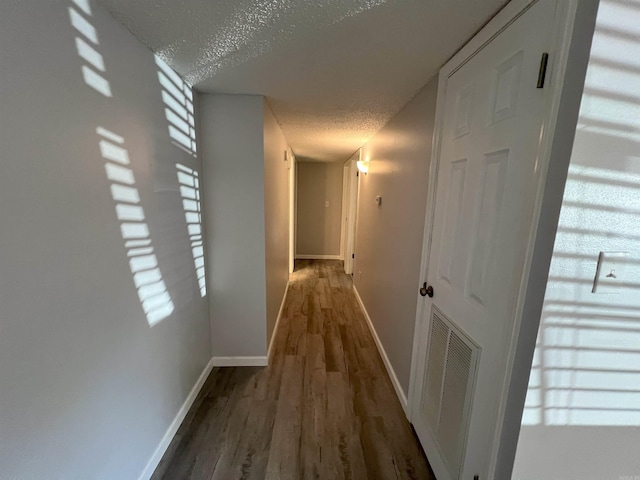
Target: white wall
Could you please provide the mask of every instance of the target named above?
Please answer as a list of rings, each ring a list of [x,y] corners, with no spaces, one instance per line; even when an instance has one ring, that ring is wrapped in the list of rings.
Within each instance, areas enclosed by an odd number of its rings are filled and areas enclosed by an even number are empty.
[[[343,184],[342,179],[343,173],[342,164],[338,163],[304,162],[298,162],[297,183],[297,230],[296,255],[302,258],[310,256],[329,256],[340,257],[341,227],[342,195]]]
[[[289,151],[289,160],[291,158],[289,145],[268,104],[264,101],[263,111],[264,125],[264,188],[265,240],[266,289],[267,333],[267,341],[270,342],[287,286],[289,275],[289,173],[284,155],[285,151]]]
[[[265,172],[263,130],[263,100],[262,96],[199,94],[202,154],[204,174],[204,212],[208,229],[207,234],[208,274],[211,295],[210,306],[212,345],[214,356],[228,357],[265,356],[267,351],[265,237]]]
[[[513,478],[520,480],[560,480],[631,479],[640,478],[638,448],[640,437],[640,296],[640,250],[638,246],[640,227],[640,42],[640,10],[637,2],[626,4],[610,0],[601,0],[555,247],[518,446]],[[591,293],[599,251],[612,252],[629,252],[625,286],[616,294]]]
[[[237,95],[199,94],[204,186],[204,210],[208,231],[206,249],[208,256],[208,276],[211,287],[210,313],[213,353],[215,357],[251,357],[266,360],[267,346],[273,332],[288,280],[289,225],[288,172],[283,153],[290,148],[266,101],[261,96]]]
[[[363,148],[363,157],[370,160],[368,175],[360,174],[354,283],[361,297],[404,392],[408,393],[419,278],[420,264],[427,197],[428,177],[437,93],[437,79],[433,79],[377,134]],[[382,206],[377,206],[375,196],[382,196]]]
[[[211,356],[206,298],[200,296],[177,178],[176,161],[198,171],[201,162],[171,143],[154,56],[105,12],[91,1],[92,14],[79,13],[96,28],[99,44],[92,47],[102,55],[106,71],[100,73],[109,83],[112,97],[106,97],[83,82],[82,67],[88,64],[76,53],[75,38],[82,35],[70,25],[69,1],[4,1],[0,6],[0,223],[0,479],[137,479]],[[150,328],[136,291],[99,144],[98,126],[123,136],[133,175],[165,287],[173,305],[173,313]]]

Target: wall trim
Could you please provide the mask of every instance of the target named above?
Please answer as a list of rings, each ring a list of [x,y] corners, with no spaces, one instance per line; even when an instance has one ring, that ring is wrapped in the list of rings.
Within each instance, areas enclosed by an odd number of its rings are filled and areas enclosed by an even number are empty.
[[[378,350],[388,373],[398,398],[407,418],[409,418],[409,414],[407,397],[399,381],[382,343],[378,336],[372,321],[364,304],[355,285],[353,285],[353,291],[359,305],[362,310],[368,326],[371,332]]]
[[[139,477],[138,480],[149,480],[155,471],[165,453],[183,421],[190,409],[211,372],[214,366],[214,358],[212,358],[205,367],[182,405],[161,440]]]
[[[218,367],[239,367],[262,366],[268,366],[268,361],[267,356],[237,356],[231,357],[217,356],[212,358],[213,366]]]
[[[270,361],[272,353],[272,349],[274,344],[274,340],[279,328],[281,319],[284,309],[289,290],[290,282],[289,280],[286,285],[285,292],[281,304],[274,329],[272,333],[268,348],[267,357],[268,361]]]
[[[296,254],[295,257],[297,259],[302,259],[323,260],[342,260],[343,258],[339,255],[323,255],[301,254]]]

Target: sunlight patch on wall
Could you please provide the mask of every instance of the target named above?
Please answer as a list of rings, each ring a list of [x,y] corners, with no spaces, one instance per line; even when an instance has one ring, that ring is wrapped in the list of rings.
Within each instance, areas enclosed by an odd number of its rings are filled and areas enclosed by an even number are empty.
[[[82,68],[83,79],[87,85],[106,97],[112,97],[111,88],[109,82],[97,71],[105,72],[105,67],[103,57],[91,44],[98,46],[99,42],[97,33],[95,28],[84,16],[92,17],[90,5],[87,0],[72,0],[75,6],[68,7],[71,24],[80,35],[75,37],[75,43],[77,54],[87,63]]]
[[[640,127],[637,120],[640,116],[640,91],[629,87],[640,84],[640,58],[636,53],[640,47],[640,32],[637,25],[637,14],[632,3],[627,5],[619,2],[603,1],[598,13],[597,28],[593,41],[578,129],[617,138],[640,141]]]
[[[640,157],[624,156],[618,159],[618,170],[571,164],[569,171],[541,322],[522,421],[522,425],[583,426],[640,426],[640,322],[639,318],[640,254],[636,246],[640,240]],[[627,265],[626,281],[615,295],[596,295],[591,292],[598,256],[602,249],[631,252]],[[608,142],[599,134],[595,138],[583,137],[580,142]],[[591,151],[597,151],[594,143]]]
[[[111,181],[110,188],[121,230],[121,234],[124,241],[130,268],[140,301],[150,327],[169,316],[175,309],[161,274],[143,209],[140,205],[140,196],[135,184],[134,172],[129,168],[130,161],[128,152],[124,147],[124,138],[102,127],[98,127],[95,132],[100,136],[99,147],[101,155],[104,160],[107,178]]]
[[[123,137],[103,127],[99,127],[95,129],[99,137],[98,144],[100,154],[104,161],[105,174],[110,182],[110,189],[125,246],[130,269],[141,305],[150,327],[167,318],[174,310],[174,305],[160,271],[143,209],[140,203],[140,196],[135,184],[135,177],[130,165],[129,153],[125,146]],[[68,8],[71,24],[80,35],[75,37],[75,45],[78,55],[85,63],[82,67],[83,78],[86,84],[106,97],[112,97],[111,84],[100,74],[106,72],[104,59],[95,47],[99,45],[97,31],[85,16],[92,17],[92,12],[89,0],[72,0],[74,5]]]
[[[528,425],[621,427],[640,426],[640,234],[640,95],[640,33],[637,3],[601,0],[572,155],[564,196],[522,423]],[[593,294],[592,289],[600,251],[627,252],[625,282],[612,294]]]
[[[184,165],[177,163],[176,165],[178,181],[180,185],[180,189],[191,246],[195,269],[202,298],[206,295],[206,285],[204,259],[203,234],[201,220],[200,185],[198,172]]]
[[[165,115],[168,122],[168,128],[172,143],[195,157],[197,149],[194,116],[193,96],[191,88],[186,82],[161,59],[156,54],[155,59],[156,64],[159,68],[158,73],[158,78],[162,88],[162,99],[165,105]]]

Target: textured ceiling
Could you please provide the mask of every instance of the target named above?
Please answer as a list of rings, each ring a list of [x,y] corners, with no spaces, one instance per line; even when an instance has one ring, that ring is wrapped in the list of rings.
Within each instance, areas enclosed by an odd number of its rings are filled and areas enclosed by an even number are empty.
[[[506,0],[138,0],[98,0],[107,9],[139,39],[157,53],[201,92],[257,94],[266,96],[298,159],[324,161],[344,161],[386,123],[469,38],[505,4]]]

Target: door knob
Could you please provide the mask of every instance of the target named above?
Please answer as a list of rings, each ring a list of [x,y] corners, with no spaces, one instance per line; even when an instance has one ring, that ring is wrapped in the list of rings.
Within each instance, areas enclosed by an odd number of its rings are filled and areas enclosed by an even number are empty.
[[[423,296],[429,296],[431,299],[434,295],[434,291],[432,286],[427,286],[427,285],[426,281],[420,289],[420,295]]]

